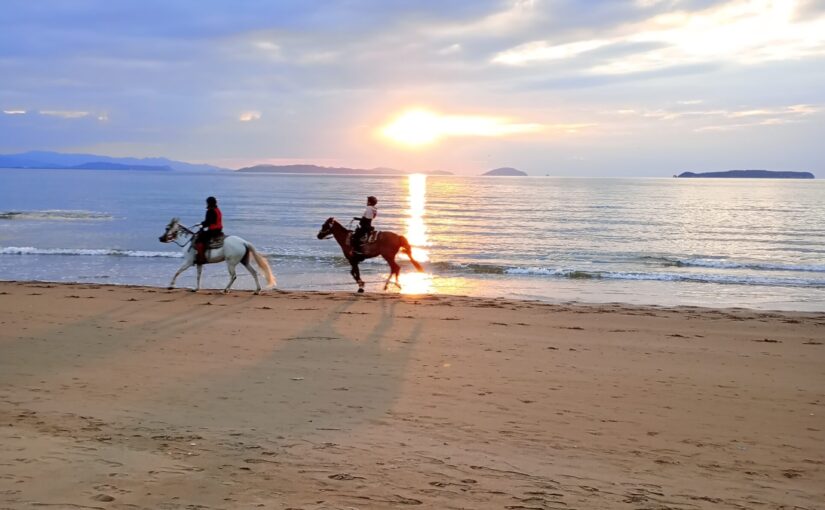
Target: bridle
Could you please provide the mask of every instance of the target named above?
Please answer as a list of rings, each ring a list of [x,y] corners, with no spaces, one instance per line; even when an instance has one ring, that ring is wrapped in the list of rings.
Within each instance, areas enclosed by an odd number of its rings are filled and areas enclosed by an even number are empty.
[[[325,222],[318,234],[318,239],[328,239],[334,236],[333,230],[335,219],[331,218],[326,222]]]
[[[196,235],[195,231],[191,229],[186,227],[177,222],[173,228],[168,228],[165,235],[168,240],[181,247],[185,247],[191,243]],[[183,236],[188,236],[188,240],[182,244],[179,241],[179,236],[182,231]]]

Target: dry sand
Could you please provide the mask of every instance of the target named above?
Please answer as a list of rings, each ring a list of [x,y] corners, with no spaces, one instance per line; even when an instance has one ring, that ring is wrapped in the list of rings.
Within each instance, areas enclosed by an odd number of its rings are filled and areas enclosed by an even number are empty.
[[[548,509],[593,508],[685,509],[704,508],[825,508],[825,314],[688,308],[668,309],[619,305],[557,305],[490,299],[290,292],[261,296],[91,285],[0,283],[0,508],[210,509],[263,508],[319,509],[324,508]]]

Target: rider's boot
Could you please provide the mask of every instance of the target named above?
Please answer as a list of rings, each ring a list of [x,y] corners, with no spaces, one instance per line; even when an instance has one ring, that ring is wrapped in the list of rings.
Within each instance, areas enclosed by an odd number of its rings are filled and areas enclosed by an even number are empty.
[[[207,263],[205,252],[205,244],[200,242],[195,245],[196,250],[196,254],[195,263],[198,265],[202,265]]]

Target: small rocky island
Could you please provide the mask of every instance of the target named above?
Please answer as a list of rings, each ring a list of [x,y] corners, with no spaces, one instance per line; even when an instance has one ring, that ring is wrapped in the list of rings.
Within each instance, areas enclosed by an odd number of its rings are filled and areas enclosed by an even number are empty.
[[[482,176],[527,176],[528,174],[522,171],[509,167],[503,167],[494,169],[482,174]]]
[[[759,178],[782,179],[814,179],[815,177],[812,173],[808,172],[780,171],[756,170],[728,170],[730,171],[710,172],[699,173],[689,172],[685,172],[673,177],[682,178]]]

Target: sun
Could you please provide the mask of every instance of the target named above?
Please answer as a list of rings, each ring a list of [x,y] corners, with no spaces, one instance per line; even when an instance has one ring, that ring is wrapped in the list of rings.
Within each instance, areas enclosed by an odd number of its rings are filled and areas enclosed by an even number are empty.
[[[393,141],[400,144],[413,147],[427,145],[434,143],[441,136],[440,121],[440,117],[434,113],[424,110],[410,110],[401,115],[389,124],[381,129],[381,134]]]

